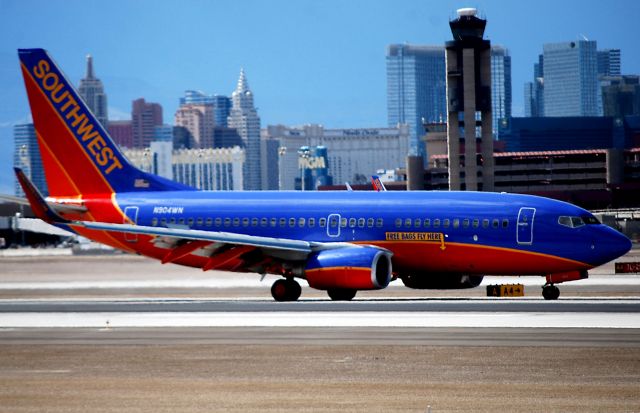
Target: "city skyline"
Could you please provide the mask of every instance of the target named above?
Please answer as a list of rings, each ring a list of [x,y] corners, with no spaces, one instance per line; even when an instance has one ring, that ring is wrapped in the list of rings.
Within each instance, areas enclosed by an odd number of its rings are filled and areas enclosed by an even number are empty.
[[[19,70],[16,49],[20,47],[43,47],[49,50],[76,86],[84,74],[87,54],[93,55],[95,68],[109,97],[110,119],[123,119],[130,111],[131,102],[140,97],[162,104],[165,118],[171,118],[185,90],[201,90],[208,94],[231,95],[239,69],[244,67],[250,75],[257,106],[263,125],[320,123],[328,127],[380,127],[386,125],[385,48],[393,43],[442,44],[451,38],[448,22],[459,7],[474,6],[488,19],[486,38],[509,49],[512,59],[513,115],[522,116],[524,112],[523,85],[532,77],[531,68],[545,43],[576,40],[585,36],[598,42],[598,49],[622,49],[622,74],[640,74],[640,58],[632,36],[625,35],[624,27],[634,27],[632,19],[640,10],[640,5],[630,1],[615,1],[604,5],[595,1],[537,2],[535,8],[497,1],[453,2],[340,2],[246,1],[239,3],[189,1],[180,3],[139,1],[135,2],[21,1],[0,1],[0,97],[4,103],[0,108],[0,146],[4,155],[0,159],[0,193],[12,189],[11,154],[13,150],[12,126],[28,119],[29,111]],[[86,16],[90,16],[92,31],[85,34]]]

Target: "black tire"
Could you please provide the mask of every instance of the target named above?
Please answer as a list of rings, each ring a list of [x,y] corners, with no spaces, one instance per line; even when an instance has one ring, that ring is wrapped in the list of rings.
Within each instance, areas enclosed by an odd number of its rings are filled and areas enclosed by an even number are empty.
[[[296,301],[300,297],[301,293],[301,287],[299,283],[292,279],[277,279],[273,284],[271,288],[271,292],[272,296],[276,301],[281,302]]]
[[[285,279],[277,279],[273,284],[271,288],[271,292],[272,296],[276,301],[281,302],[287,301],[288,293],[287,283]]]
[[[327,292],[330,298],[334,301],[351,301],[355,296],[358,290],[348,289],[328,289]]]
[[[300,284],[296,281],[292,279],[288,279],[290,280],[286,280],[288,289],[288,296],[289,300],[287,301],[297,301],[299,298],[302,292]]]
[[[557,300],[560,294],[560,291],[558,287],[553,285],[548,285],[543,287],[542,294],[545,300]]]

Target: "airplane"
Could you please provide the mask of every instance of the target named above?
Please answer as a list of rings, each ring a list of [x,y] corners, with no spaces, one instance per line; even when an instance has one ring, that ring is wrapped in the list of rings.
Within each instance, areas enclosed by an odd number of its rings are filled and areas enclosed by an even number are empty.
[[[618,231],[600,223],[590,212],[571,204],[541,197],[518,194],[463,191],[206,191],[198,190],[137,169],[124,156],[47,52],[42,49],[22,49],[18,52],[50,195],[46,199],[18,168],[15,173],[37,218],[114,248],[171,263],[211,270],[280,275],[270,289],[275,301],[296,301],[302,293],[298,279],[305,279],[312,289],[326,290],[332,300],[352,300],[358,291],[383,289],[399,278],[407,287],[417,289],[456,289],[478,287],[484,275],[539,276],[547,278],[542,290],[544,299],[558,299],[558,283],[586,278],[589,270],[629,252],[632,242]]]

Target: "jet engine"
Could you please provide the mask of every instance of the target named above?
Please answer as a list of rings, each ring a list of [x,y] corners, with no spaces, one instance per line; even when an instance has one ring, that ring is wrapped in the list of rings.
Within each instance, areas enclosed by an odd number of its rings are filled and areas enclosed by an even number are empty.
[[[392,276],[391,252],[373,247],[364,246],[362,247],[346,247],[323,250],[312,254],[308,257],[304,269],[304,277],[312,288],[323,290],[343,289],[348,290],[372,290],[386,288],[390,281]]]

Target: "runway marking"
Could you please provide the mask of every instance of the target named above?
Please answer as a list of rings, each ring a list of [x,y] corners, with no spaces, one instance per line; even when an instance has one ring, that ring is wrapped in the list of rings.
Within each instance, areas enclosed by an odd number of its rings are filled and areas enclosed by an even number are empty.
[[[110,329],[129,327],[354,327],[414,327],[419,328],[436,327],[545,328],[609,328],[640,329],[640,313],[563,313],[503,312],[489,313],[467,312],[274,312],[206,312],[202,313],[184,312],[132,312],[129,313],[0,313],[0,328],[104,328],[108,325]]]

